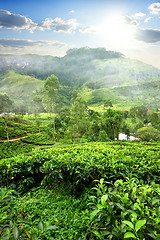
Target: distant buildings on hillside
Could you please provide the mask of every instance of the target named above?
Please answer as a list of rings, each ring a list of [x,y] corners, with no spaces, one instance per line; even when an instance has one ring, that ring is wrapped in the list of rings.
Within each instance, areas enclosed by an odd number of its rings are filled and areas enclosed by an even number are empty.
[[[9,115],[14,115],[16,114],[11,112],[9,113],[1,113],[0,116]]]
[[[129,140],[133,141],[134,140],[139,140],[139,138],[137,138],[134,134],[130,134],[130,136],[128,136],[124,133],[120,133],[118,139],[119,140]]]

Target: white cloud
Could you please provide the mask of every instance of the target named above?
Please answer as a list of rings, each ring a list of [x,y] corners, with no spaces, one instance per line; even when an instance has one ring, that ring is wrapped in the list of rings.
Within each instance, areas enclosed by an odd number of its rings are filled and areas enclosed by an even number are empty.
[[[41,30],[46,30],[44,29],[53,30],[55,32],[59,32],[70,33],[74,32],[77,28],[79,24],[78,24],[76,19],[74,19],[66,20],[66,21],[61,18],[58,17],[54,19],[46,18],[45,21],[42,22],[38,24],[38,28]]]
[[[152,14],[158,14],[160,11],[160,3],[153,3],[147,8],[150,9]]]
[[[133,15],[131,16],[134,18],[138,19],[146,16],[146,14],[141,12],[138,12]]]
[[[63,19],[58,17],[54,19],[48,18],[47,18],[43,21],[39,23],[34,23],[31,19],[21,15],[15,14],[5,10],[0,10],[0,28],[10,29],[17,30],[28,29],[32,34],[35,29],[46,30],[51,30],[55,32],[59,32],[70,33],[74,32],[77,28],[79,24],[78,24],[76,19],[63,20]],[[71,10],[72,14],[74,10]]]
[[[96,27],[92,26],[85,26],[87,27],[82,27],[84,28],[79,29],[79,32],[83,34],[88,33],[89,34],[93,34],[97,33],[97,31]]]
[[[71,10],[70,12],[71,14],[75,13],[75,10]]]
[[[152,17],[149,17],[145,19],[144,23],[148,23],[148,21],[152,19]]]
[[[24,16],[12,13],[8,11],[4,10],[1,9],[0,12],[0,28],[13,29],[17,30],[22,29],[27,29],[31,31],[33,31],[36,27],[36,23],[35,23],[29,18],[27,18]]]
[[[137,21],[132,19],[132,17],[128,16],[124,16],[124,21],[126,24],[133,25],[135,26],[139,24]]]

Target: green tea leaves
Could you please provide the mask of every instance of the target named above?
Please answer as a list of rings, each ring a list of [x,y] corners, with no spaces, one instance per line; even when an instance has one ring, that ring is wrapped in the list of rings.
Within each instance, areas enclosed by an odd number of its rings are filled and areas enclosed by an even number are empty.
[[[140,220],[136,222],[135,227],[135,231],[138,232],[141,228],[143,226],[146,224],[146,220]]]
[[[101,198],[101,204],[104,205],[108,198],[108,195],[103,195]]]
[[[124,234],[124,238],[132,238],[136,239],[136,237],[132,232],[128,232]]]
[[[127,220],[123,221],[123,223],[127,225],[131,228],[134,229],[134,225],[129,221],[125,221]]]

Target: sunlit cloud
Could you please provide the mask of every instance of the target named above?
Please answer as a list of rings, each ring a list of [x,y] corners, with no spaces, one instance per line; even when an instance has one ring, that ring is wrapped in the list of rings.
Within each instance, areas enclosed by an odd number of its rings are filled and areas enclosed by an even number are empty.
[[[0,28],[10,29],[19,30],[23,29],[27,29],[31,31],[33,31],[36,27],[37,25],[29,18],[27,18],[24,16],[12,13],[8,11],[0,9]]]
[[[153,18],[151,17],[147,17],[144,22],[144,23],[148,23],[148,21],[149,21]]]
[[[160,3],[153,3],[147,8],[152,11],[150,12],[153,14],[158,14],[160,11]]]
[[[76,19],[71,19],[66,21],[61,18],[58,17],[54,19],[46,18],[45,21],[42,22],[38,24],[38,29],[43,30],[53,30],[55,32],[59,32],[70,33],[74,32],[77,28],[79,24],[78,24]]]
[[[136,31],[135,38],[138,40],[148,43],[155,43],[160,41],[160,30],[158,29],[139,29]]]
[[[125,24],[137,26],[136,25],[140,24],[138,22],[131,17],[129,16],[124,16],[124,20]]]
[[[139,19],[146,16],[146,14],[141,12],[138,12],[133,15],[131,16],[134,18]]]

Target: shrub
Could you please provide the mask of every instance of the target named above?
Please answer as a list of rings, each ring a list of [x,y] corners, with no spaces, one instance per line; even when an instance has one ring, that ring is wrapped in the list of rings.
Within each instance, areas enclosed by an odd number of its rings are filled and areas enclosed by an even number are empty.
[[[143,140],[141,141],[145,141],[156,140],[154,141],[160,140],[160,131],[150,126],[146,127],[143,127],[137,130],[137,136]]]

